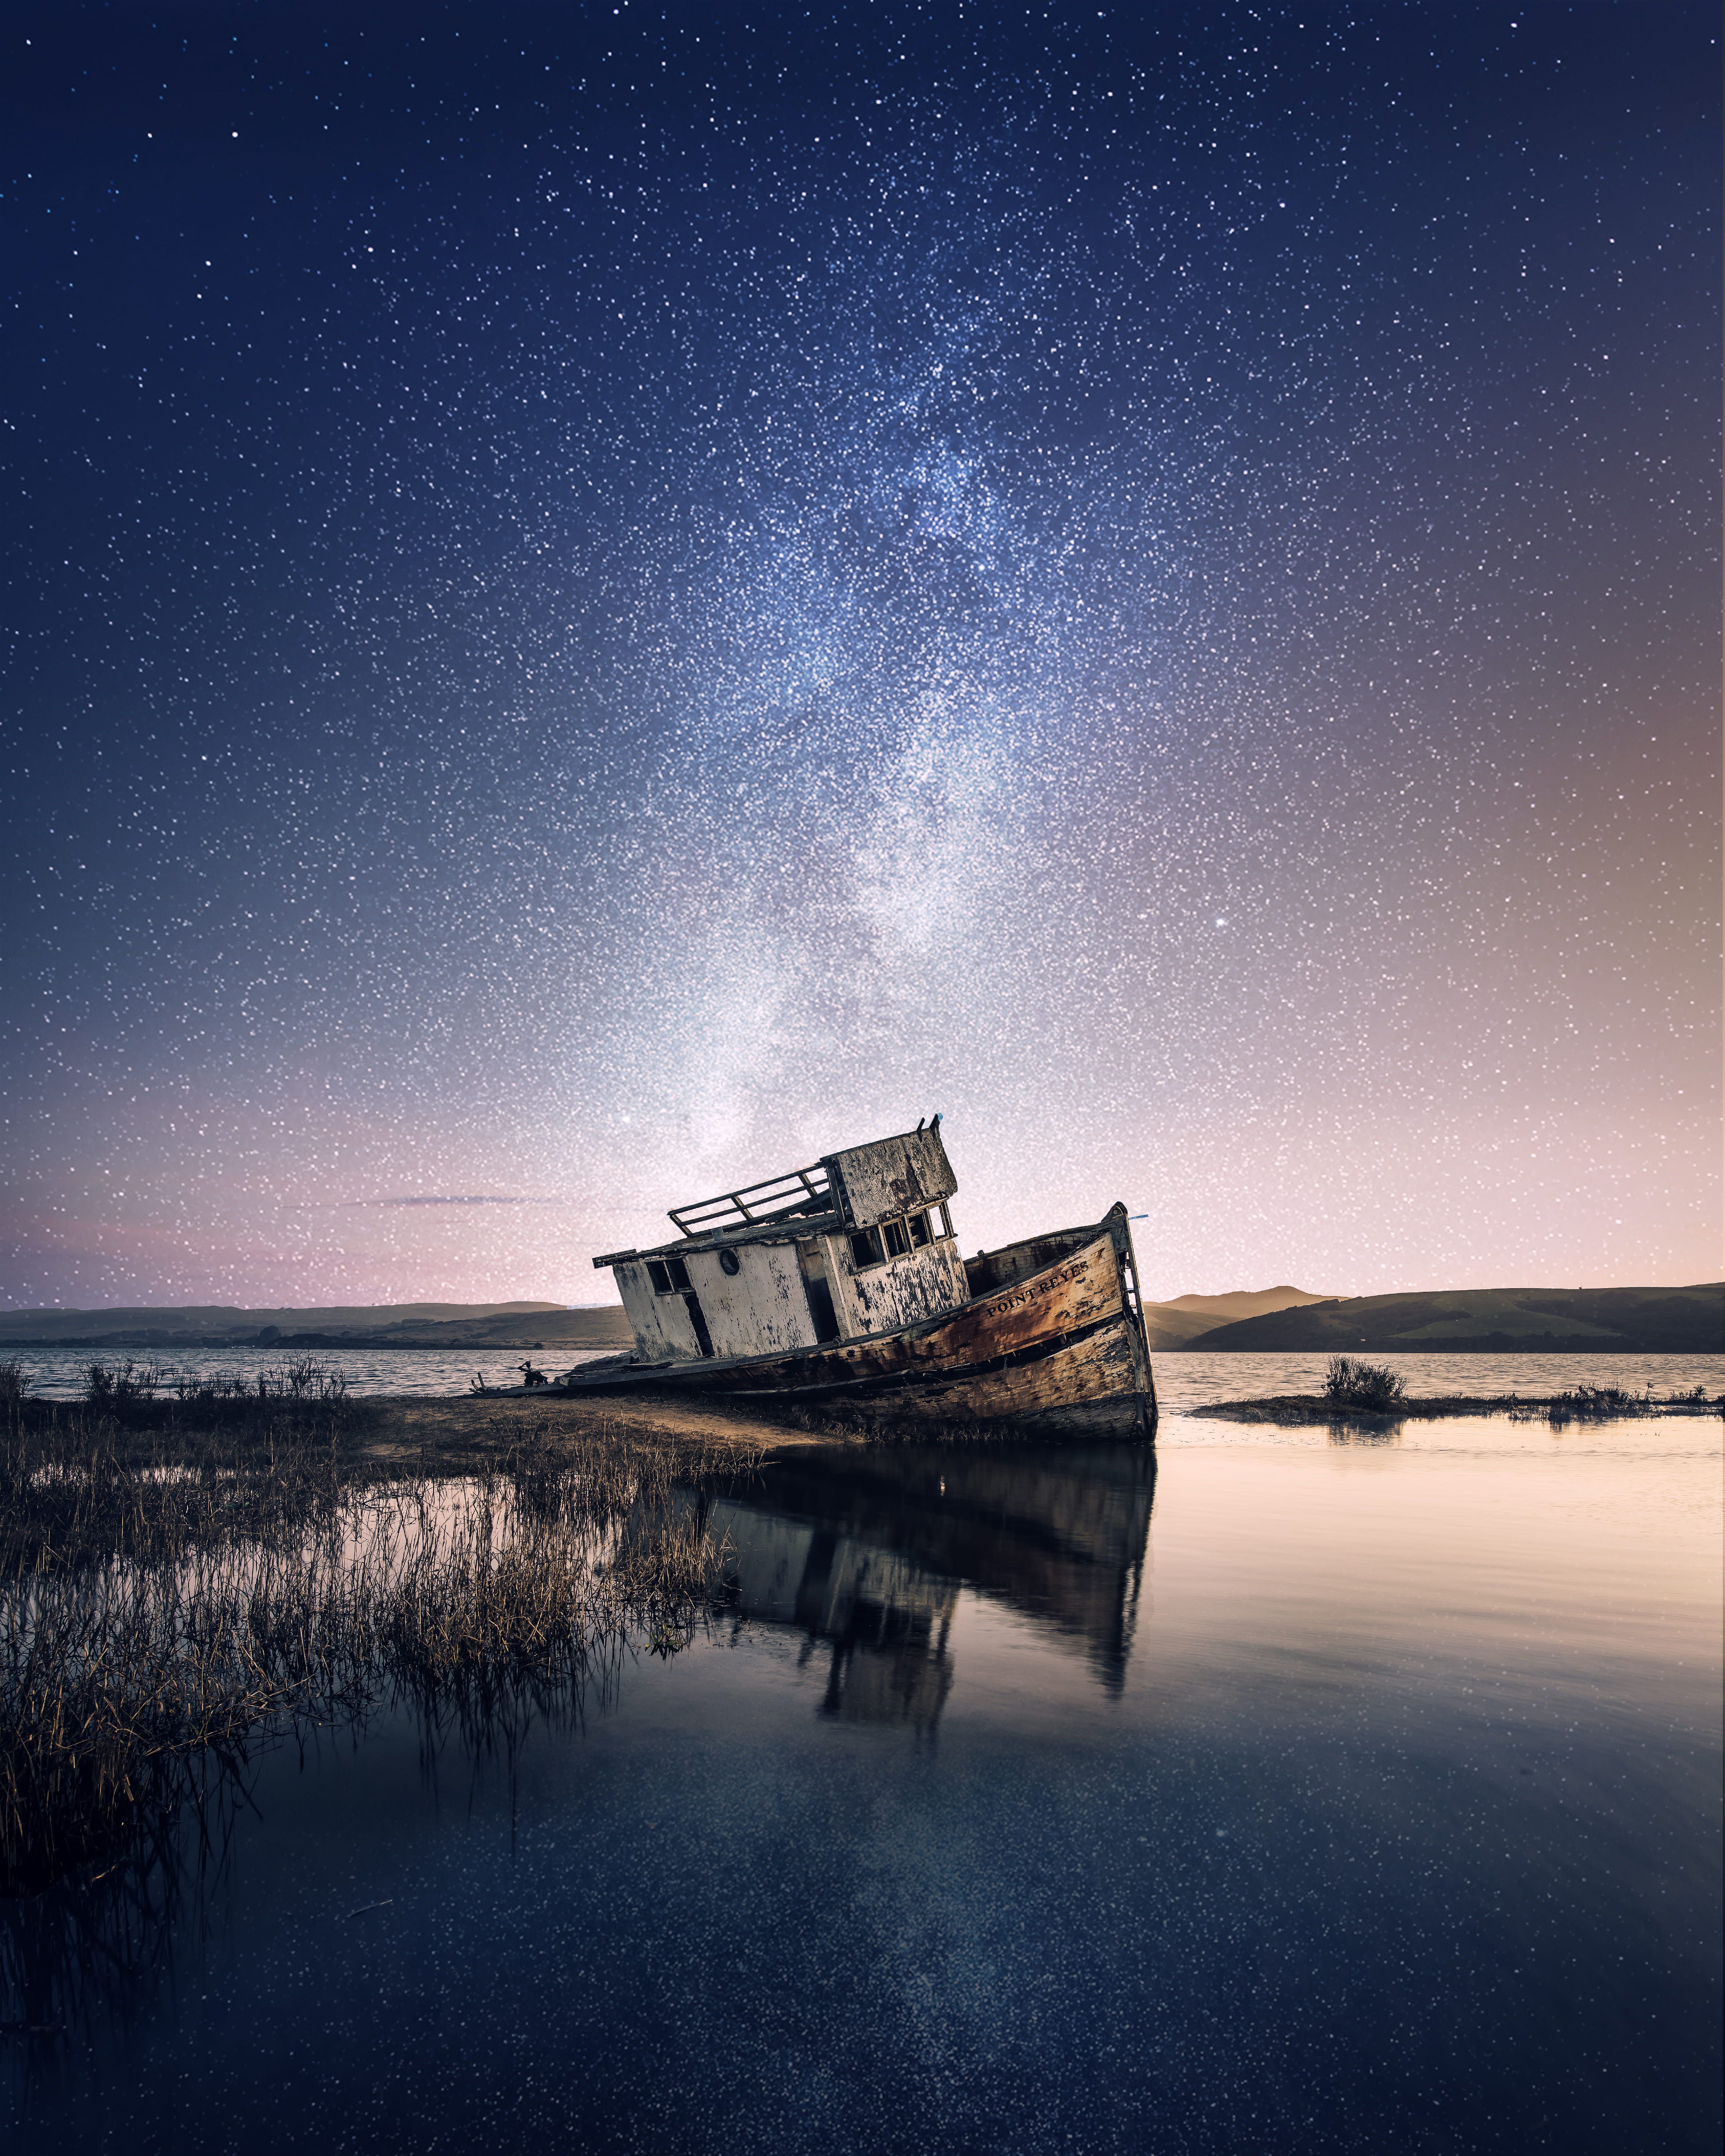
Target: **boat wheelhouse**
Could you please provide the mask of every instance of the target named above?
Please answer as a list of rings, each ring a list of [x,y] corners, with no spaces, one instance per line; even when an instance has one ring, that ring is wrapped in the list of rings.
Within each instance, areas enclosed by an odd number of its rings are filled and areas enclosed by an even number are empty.
[[[634,1338],[633,1354],[579,1366],[557,1382],[563,1391],[584,1394],[647,1385],[807,1404],[867,1419],[1009,1423],[1043,1430],[1153,1437],[1156,1404],[1129,1229],[1118,1204],[1097,1224],[1041,1235],[964,1261],[958,1253],[949,1204],[957,1187],[936,1117],[911,1131],[824,1156],[814,1164],[670,1212],[678,1238],[654,1247],[607,1253],[593,1262],[613,1272]]]
[[[680,1240],[650,1249],[612,1253],[593,1261],[614,1272],[640,1361],[649,1363],[784,1353],[896,1328],[957,1308],[970,1296],[947,1204],[957,1188],[940,1137],[938,1118],[911,1132],[825,1157],[817,1164],[670,1213]]]

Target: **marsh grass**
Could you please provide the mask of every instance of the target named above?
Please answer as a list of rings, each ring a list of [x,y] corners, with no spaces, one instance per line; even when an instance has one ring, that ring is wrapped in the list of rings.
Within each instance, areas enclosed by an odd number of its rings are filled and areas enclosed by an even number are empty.
[[[0,1577],[11,1581],[38,1569],[67,1570],[116,1558],[143,1562],[169,1561],[192,1549],[297,1528],[329,1509],[351,1481],[370,1418],[367,1406],[336,1394],[207,1400],[162,1398],[118,1386],[96,1389],[85,1403],[64,1404],[0,1392]]]
[[[0,1902],[0,2027],[11,2040],[14,2060],[25,2056],[46,2070],[54,2051],[67,2037],[133,2020],[146,1996],[151,1976],[171,1969],[174,1922],[225,1875],[237,1823],[250,1806],[245,1779],[228,1763],[206,1754],[174,1760],[157,1777],[154,1804],[137,1807],[122,1848],[54,1880],[37,1892]]]
[[[237,1773],[260,1743],[331,1722],[358,1727],[382,1707],[409,1704],[434,1728],[454,1721],[476,1738],[528,1705],[546,1712],[578,1695],[596,1667],[642,1642],[661,1652],[696,1635],[721,1566],[698,1491],[703,1477],[748,1466],[732,1448],[709,1455],[618,1420],[572,1440],[542,1424],[520,1431],[502,1456],[454,1475],[367,1452],[367,1408],[326,1383],[179,1392],[122,1373],[74,1407],[0,1393],[0,1894],[33,1893],[70,1869],[111,1855],[177,1800],[193,1760]]]
[[[1326,1373],[1324,1390],[1327,1399],[1339,1409],[1384,1414],[1394,1413],[1405,1401],[1405,1379],[1389,1368],[1338,1354],[1330,1358]]]
[[[1547,1419],[1558,1428],[1573,1420],[1583,1421],[1627,1419],[1653,1415],[1656,1410],[1650,1387],[1645,1394],[1635,1394],[1615,1386],[1590,1387],[1583,1383],[1553,1398],[1547,1405]]]

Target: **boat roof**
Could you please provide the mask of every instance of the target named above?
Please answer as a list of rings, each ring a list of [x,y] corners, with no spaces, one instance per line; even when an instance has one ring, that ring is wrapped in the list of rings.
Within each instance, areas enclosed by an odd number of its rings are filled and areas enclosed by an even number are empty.
[[[827,1207],[817,1212],[798,1211],[752,1223],[714,1229],[655,1246],[627,1250],[594,1257],[595,1269],[606,1269],[624,1262],[685,1256],[691,1253],[742,1245],[793,1241],[806,1236],[834,1231],[842,1224],[836,1207]]]

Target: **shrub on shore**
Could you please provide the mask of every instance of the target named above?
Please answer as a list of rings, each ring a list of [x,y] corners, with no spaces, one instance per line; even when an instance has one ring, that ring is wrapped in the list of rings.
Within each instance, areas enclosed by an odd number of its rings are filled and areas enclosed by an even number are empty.
[[[1329,1402],[1339,1408],[1372,1412],[1392,1412],[1405,1400],[1405,1379],[1388,1368],[1338,1354],[1331,1358],[1327,1369],[1324,1390]]]

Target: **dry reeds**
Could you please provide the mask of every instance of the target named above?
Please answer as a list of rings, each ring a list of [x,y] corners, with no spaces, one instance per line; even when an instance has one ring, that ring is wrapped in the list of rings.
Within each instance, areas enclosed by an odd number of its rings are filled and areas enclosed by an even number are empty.
[[[121,1841],[140,1818],[157,1815],[187,1758],[212,1753],[232,1764],[257,1743],[306,1723],[361,1722],[380,1705],[406,1701],[429,1716],[482,1723],[513,1699],[566,1697],[596,1663],[639,1639],[662,1651],[688,1639],[703,1615],[718,1562],[691,1480],[738,1463],[733,1452],[708,1457],[616,1423],[561,1446],[544,1426],[526,1432],[501,1465],[444,1478],[362,1460],[352,1443],[352,1404],[315,1387],[248,1395],[243,1416],[231,1393],[188,1404],[217,1410],[201,1431],[187,1428],[187,1400],[135,1385],[129,1395],[113,1386],[75,1411],[17,1396],[6,1409],[0,1457],[0,1893],[27,1892]]]

